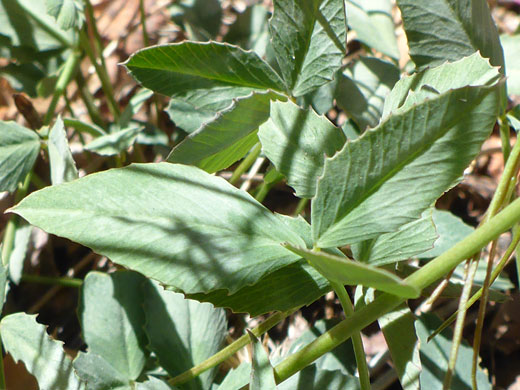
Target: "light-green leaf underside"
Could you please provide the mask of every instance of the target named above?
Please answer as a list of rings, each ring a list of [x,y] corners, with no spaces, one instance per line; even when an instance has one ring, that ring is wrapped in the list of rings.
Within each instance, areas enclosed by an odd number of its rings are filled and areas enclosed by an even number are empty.
[[[41,389],[66,390],[85,390],[85,385],[76,376],[72,367],[72,359],[65,354],[61,342],[51,339],[46,332],[45,326],[36,322],[36,316],[31,316],[21,312],[9,315],[2,319],[0,326],[2,337],[2,342],[5,349],[12,356],[15,361],[23,361],[27,370],[35,376]]]
[[[403,103],[406,107],[398,110],[374,129],[368,131],[354,141],[350,141],[333,157],[326,160],[322,178],[318,182],[316,197],[312,200],[312,217],[313,239],[318,247],[323,248],[346,245],[372,238],[384,233],[394,231],[404,224],[420,217],[421,213],[460,178],[465,168],[479,151],[480,146],[492,129],[498,113],[500,84],[495,83],[491,86],[468,86],[437,94],[414,104]],[[408,195],[413,188],[413,199]]]
[[[503,53],[497,30],[491,16],[487,0],[398,0],[397,3],[400,8],[407,37],[411,57],[418,67],[442,65],[445,61],[454,61],[480,51],[484,57],[489,58],[494,66],[503,66],[504,62]]]
[[[279,102],[271,102],[271,115],[268,121],[261,126],[258,134],[264,153],[280,172],[286,176],[289,184],[296,190],[296,196],[304,198],[311,198],[315,195],[317,178],[322,174],[325,156],[331,156],[340,149],[346,141],[344,133],[323,116],[319,116],[312,110],[303,110],[293,103],[289,101],[285,103]]]
[[[159,163],[155,164],[137,164],[90,175],[73,182],[46,188],[30,195],[12,210],[33,224],[53,234],[65,237],[89,247],[120,264],[186,293],[208,292],[219,289],[227,289],[232,293],[248,285],[252,285],[265,275],[297,261],[299,257],[279,245],[287,241],[298,246],[305,246],[303,239],[272,213],[246,193],[237,189],[223,179],[212,176],[197,168],[177,164]]]
[[[14,122],[6,122],[0,121],[0,192],[5,191],[11,192],[16,190],[18,183],[22,181],[31,169],[38,155],[40,147],[40,143],[38,135],[33,131],[21,126]]]
[[[82,327],[84,339],[88,346],[88,355],[97,355],[86,359],[97,360],[103,369],[108,372],[116,371],[126,384],[136,380],[142,372],[148,353],[146,346],[147,340],[143,328],[145,321],[144,312],[142,308],[143,302],[142,285],[146,279],[138,273],[126,271],[120,271],[110,274],[95,272],[89,273],[85,279],[81,289],[81,300],[79,305],[78,314]],[[96,381],[103,382],[103,378],[98,376],[100,370],[89,370],[89,366],[81,367],[86,379],[96,377]],[[76,360],[75,367],[79,367],[80,363]]]
[[[280,98],[280,94],[270,93],[255,93],[249,96],[234,100],[231,106],[217,114],[213,120],[203,124],[199,129],[192,133],[173,149],[168,158],[169,162],[195,165],[211,173],[227,168],[246,154],[258,140],[256,133],[260,125],[269,118],[270,106],[270,100]]]
[[[284,92],[286,88],[282,80],[267,63],[262,60],[257,54],[226,43],[185,41],[181,43],[157,46],[141,50],[132,55],[125,64],[131,75],[145,87],[168,96],[172,97],[168,111],[173,121],[182,128],[191,133],[210,120],[220,111],[230,106],[233,99],[246,96],[254,92],[270,90]]]
[[[414,298],[418,297],[420,292],[414,287],[409,285],[401,279],[388,271],[331,254],[321,251],[314,251],[302,248],[298,248],[286,243],[287,248],[304,258],[322,274],[328,279],[337,283],[352,285],[361,285],[370,287],[396,295],[410,298]]]
[[[284,79],[293,96],[300,96],[317,88],[333,78],[333,74],[338,70],[345,52],[346,32],[346,19],[343,1],[333,0],[275,0],[273,14],[269,24],[269,28],[277,61]]]

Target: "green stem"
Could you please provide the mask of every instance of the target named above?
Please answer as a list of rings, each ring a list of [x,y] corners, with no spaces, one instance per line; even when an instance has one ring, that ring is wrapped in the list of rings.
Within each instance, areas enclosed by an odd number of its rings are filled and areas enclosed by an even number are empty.
[[[516,142],[512,151],[511,151],[509,135],[509,126],[504,114],[500,121],[500,130],[504,159],[506,162],[503,174],[487,212],[485,220],[495,215],[497,211],[510,201],[512,194],[510,190],[511,184],[516,183],[516,177],[520,164],[520,142]],[[483,329],[485,313],[488,299],[490,278],[497,244],[496,240],[493,241],[487,262],[486,273],[482,291],[473,343],[473,355],[471,376],[474,389],[477,385],[476,378],[482,331]],[[465,311],[466,301],[463,306],[461,301],[462,312]],[[447,378],[453,371],[448,370]],[[458,318],[462,315],[459,310]],[[457,327],[459,320],[457,317]],[[461,334],[463,329],[460,329]]]
[[[447,390],[451,389],[451,384],[455,370],[456,363],[460,344],[461,344],[466,312],[465,307],[468,301],[479,260],[479,256],[476,256],[467,262],[464,276],[465,282],[459,303],[459,310],[455,327],[448,365],[443,385],[443,390]]]
[[[140,22],[142,30],[143,39],[145,46],[150,46],[150,41],[146,26],[146,14],[144,4],[144,0],[140,0],[139,2]],[[153,97],[153,101],[155,108],[157,119],[157,126],[160,130],[161,126],[161,112],[160,101],[158,95],[154,93]]]
[[[146,15],[144,5],[144,0],[139,0],[140,23],[142,29],[143,39],[145,46],[149,46],[150,42],[146,27]]]
[[[21,280],[21,281],[26,282],[43,284],[52,285],[58,285],[64,287],[68,287],[79,288],[83,283],[82,279],[66,277],[54,277],[35,275],[23,274]]]
[[[75,79],[78,86],[78,90],[81,98],[85,105],[88,113],[93,123],[102,128],[105,128],[106,125],[95,103],[92,95],[89,90],[85,80],[81,72],[78,72]]]
[[[500,274],[508,263],[508,261],[520,242],[520,231],[517,229],[513,229],[515,230],[512,241],[510,245],[504,254],[502,258],[493,271],[490,280],[491,286]],[[428,342],[449,326],[456,319],[458,311],[454,313],[446,320],[428,337]],[[483,288],[480,288],[468,301],[465,308],[467,310],[476,302],[479,300],[483,292]]]
[[[507,160],[502,176],[486,214],[486,220],[494,216],[503,205],[505,201],[508,201],[507,196],[511,181],[515,181],[515,173],[518,172],[520,165],[520,142],[517,141],[514,146]]]
[[[502,150],[504,161],[507,161],[509,157],[510,151],[511,153],[510,138],[510,129],[508,121],[505,114],[499,119],[500,138],[501,137]]]
[[[31,182],[36,188],[37,190],[42,189],[48,185],[45,181],[41,178],[33,171],[31,175]]]
[[[274,180],[267,182],[264,181],[258,190],[255,196],[255,198],[258,202],[262,203],[265,199],[268,194],[273,187],[282,180],[283,180],[283,176],[280,176]]]
[[[362,390],[371,390],[369,370],[367,364],[366,357],[360,332],[352,334],[352,342],[356,361],[359,375],[360,384]],[[330,282],[331,285],[338,297],[346,317],[351,317],[354,313],[354,309],[352,303],[344,286],[334,282]]]
[[[108,103],[108,107],[113,116],[115,121],[119,120],[121,113],[118,105],[115,98],[111,82],[104,66],[103,67],[104,62],[103,53],[100,53],[101,65],[99,64],[93,51],[90,45],[90,42],[87,35],[86,36],[85,30],[80,30],[80,39],[82,46],[94,67],[101,83],[102,90],[105,94]]]
[[[275,367],[275,376],[278,384],[293,375],[307,366],[324,354],[330,351],[367,326],[405,301],[405,298],[383,293],[371,303],[357,311],[350,317],[344,320],[311,343],[287,358]],[[520,199],[517,199],[506,208],[453,247],[425,265],[404,280],[405,282],[421,290],[441,278],[461,262],[470,257],[491,241],[510,228],[520,220]]]
[[[3,352],[1,338],[0,339],[0,390],[7,390],[5,378],[4,368],[3,357]]]
[[[188,382],[206,371],[225,361],[251,342],[249,335],[245,334],[223,349],[203,362],[194,367],[169,380],[169,385],[176,386]],[[298,308],[290,310],[276,313],[250,331],[257,337],[259,337],[290,315],[295,312]]]
[[[81,58],[81,53],[75,50],[67,59],[58,79],[56,85],[52,99],[48,109],[45,115],[43,123],[45,125],[49,125],[54,115],[55,110],[58,102],[60,98],[64,93],[68,84],[78,69]]]
[[[295,217],[296,216],[300,215],[304,210],[308,203],[309,199],[305,198],[302,198],[298,203],[294,213]]]
[[[474,332],[473,349],[472,375],[471,373],[473,388],[477,388],[476,374],[477,370],[479,353],[481,344],[481,339],[484,322],[485,312],[488,300],[493,261],[495,256],[497,244],[497,240],[493,241],[491,249],[489,253],[486,269],[486,274],[482,289],[482,296],[479,307],[476,327]]]
[[[32,18],[38,25],[38,26],[65,46],[71,48],[73,47],[73,42],[70,41],[68,37],[64,34],[62,30],[58,29],[53,25],[50,24],[37,13],[30,7],[25,6],[23,2],[17,2],[20,7],[23,8],[24,12]]]
[[[261,144],[257,143],[251,150],[247,156],[243,160],[235,170],[229,180],[230,184],[235,184],[239,179],[253,164],[259,156],[261,152]]]
[[[12,215],[9,220],[5,229],[4,234],[2,248],[2,263],[5,267],[8,265],[11,254],[14,244],[14,240],[16,231],[20,218],[18,215]],[[21,201],[26,195],[28,191],[31,182],[32,172],[29,172],[26,177],[22,185],[18,189],[15,196],[15,204]]]
[[[104,49],[101,36],[98,29],[94,13],[93,7],[90,0],[85,0],[86,10],[90,23],[89,23],[93,34],[94,40],[94,44],[101,63],[102,68],[106,71],[107,68],[105,59],[103,53]]]

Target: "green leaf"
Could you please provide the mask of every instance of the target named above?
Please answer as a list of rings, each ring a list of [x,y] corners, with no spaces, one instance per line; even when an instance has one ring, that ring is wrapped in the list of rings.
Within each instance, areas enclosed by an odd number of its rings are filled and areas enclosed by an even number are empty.
[[[239,13],[234,23],[230,27],[223,39],[223,41],[235,44],[247,50],[252,50],[257,53],[259,57],[264,57],[266,53],[266,48],[269,43],[268,24],[268,9],[262,4],[253,4],[246,8],[243,12]]]
[[[422,370],[420,376],[421,387],[433,390],[443,389],[443,381],[447,369],[452,341],[452,333],[450,329],[447,329],[428,342],[428,337],[442,322],[436,315],[425,313],[416,321],[415,326],[417,334],[420,340],[420,357],[422,364]],[[473,352],[471,347],[464,341],[460,346],[452,383],[452,389],[471,389],[471,369]],[[487,378],[487,374],[479,367],[477,371],[477,384],[479,390],[491,389],[492,387]]]
[[[172,390],[172,388],[166,383],[154,377],[150,377],[148,381],[142,383],[138,383],[136,387],[136,390]]]
[[[67,390],[74,390],[85,389],[85,385],[76,376],[72,367],[72,360],[63,352],[62,343],[54,340],[48,336],[44,326],[36,322],[36,315],[31,316],[21,312],[4,317],[0,324],[0,329],[3,345],[6,351],[12,356],[15,361],[23,361],[27,370],[37,379],[40,389]]]
[[[94,353],[90,353],[79,352],[73,363],[74,369],[79,377],[87,383],[87,390],[133,390],[135,386],[134,382],[128,380],[128,378],[117,370],[111,365],[101,356]]]
[[[355,376],[345,375],[339,370],[334,370],[320,369],[316,364],[312,364],[292,376],[277,386],[278,390],[316,390],[320,389],[329,390],[359,390],[359,382]],[[235,390],[240,389],[249,383],[251,367],[250,363],[245,362],[235,369],[230,371],[220,386],[215,388],[219,390]]]
[[[380,290],[396,295],[410,298],[414,298],[418,297],[420,292],[414,287],[407,284],[396,276],[388,271],[341,257],[323,252],[319,252],[295,247],[287,243],[285,247],[304,258],[324,276],[328,279],[338,283],[350,285],[361,285],[374,288]]]
[[[5,263],[8,264],[10,278],[16,285],[20,282],[24,266],[24,262],[27,255],[31,234],[33,230],[32,226],[21,219],[17,218],[15,221],[15,228],[13,246],[9,259],[6,259]]]
[[[376,237],[383,233],[395,231],[402,225],[420,217],[421,213],[458,180],[466,167],[478,152],[481,144],[487,137],[492,129],[498,113],[500,84],[489,87],[468,87],[452,90],[398,112],[389,117],[376,128],[368,131],[354,141],[350,141],[332,158],[326,159],[323,176],[318,182],[317,194],[312,203],[312,224],[314,241],[318,247],[325,248],[350,244]],[[415,189],[413,202],[409,199],[410,185]]]
[[[79,29],[82,27],[85,17],[84,17],[82,0],[45,0],[47,8],[47,13],[55,18],[57,23],[62,29],[67,30],[75,27]]]
[[[392,362],[397,373],[403,390],[420,390],[419,376],[422,370],[419,352],[419,343],[414,326],[415,317],[406,304],[387,314],[379,318],[378,322],[383,332],[387,344],[392,357]]]
[[[503,53],[498,34],[486,0],[398,0],[397,3],[400,8],[412,60],[419,67],[440,65],[446,61],[455,61],[479,51],[483,57],[489,58],[492,65],[499,66],[504,66]]]
[[[234,88],[226,90],[218,90],[205,92],[196,90],[186,93],[186,101],[181,99],[171,98],[166,111],[176,126],[188,133],[191,133],[197,130],[207,122],[211,122],[217,113],[227,108],[231,105],[234,98],[248,95],[252,91],[248,88]]]
[[[45,0],[0,0],[0,35],[8,36],[11,47],[24,47],[36,51],[47,51],[57,49],[62,49],[66,44],[71,45],[72,38],[72,34],[64,31],[57,27],[54,19],[46,13],[46,9]],[[51,26],[51,30],[42,27],[28,14],[27,9],[40,18],[49,26]]]
[[[291,102],[271,102],[271,115],[268,121],[261,126],[258,135],[262,145],[264,153],[275,166],[277,170],[286,176],[289,184],[296,190],[296,196],[304,198],[311,198],[315,195],[317,178],[322,174],[325,155],[331,156],[343,146],[346,140],[343,132],[324,117],[320,117],[313,110],[304,110]]]
[[[474,228],[464,223],[461,219],[446,211],[434,209],[433,212],[433,221],[437,230],[438,238],[434,243],[434,247],[430,250],[420,254],[418,257],[423,258],[433,258],[440,255],[470,234],[474,231]]]
[[[451,63],[446,63],[440,66],[422,71],[404,78],[397,82],[395,86],[385,100],[383,115],[384,119],[392,113],[400,112],[410,108],[414,105],[424,101],[426,99],[436,98],[440,95],[453,89],[462,88],[466,86],[472,86],[495,85],[501,76],[496,67],[491,67],[488,60],[482,58],[479,53],[475,53],[467,57]]]
[[[296,2],[292,0],[275,0],[273,14],[269,26],[273,46],[278,64],[286,84],[291,91],[293,96],[301,96],[332,79],[334,73],[340,68],[342,59],[345,53],[346,31],[346,16],[343,2],[335,0],[304,0]]]
[[[507,89],[509,94],[520,95],[520,56],[519,52],[520,42],[520,33],[515,35],[500,35],[500,41],[504,52],[507,81]]]
[[[45,73],[39,67],[32,63],[28,64],[23,64],[9,63],[8,65],[0,68],[0,75],[8,81],[12,88],[18,91],[22,91],[33,97],[37,95],[37,83],[45,77]]]
[[[265,275],[300,259],[279,244],[289,242],[299,246],[305,245],[301,238],[269,211],[246,193],[237,189],[222,178],[212,176],[195,167],[166,163],[152,164],[137,164],[90,175],[70,183],[49,187],[31,194],[12,210],[43,230],[78,242],[108,257],[113,261],[187,293],[207,292],[224,288],[233,293],[245,286],[253,284]]]
[[[229,371],[228,373],[222,382],[217,388],[219,390],[236,390],[241,388],[249,383],[251,372],[251,364],[247,362],[243,362],[237,367]]]
[[[36,85],[37,93],[38,97],[50,97],[54,93],[59,75],[59,73],[52,73],[54,74],[49,74],[44,77],[38,81],[37,87]]]
[[[0,191],[7,191],[12,192],[16,190],[19,183],[24,180],[34,164],[40,149],[40,141],[38,135],[33,131],[21,126],[14,122],[8,122],[0,121]]]
[[[333,80],[306,94],[298,98],[297,101],[298,105],[302,107],[312,107],[317,114],[323,115],[335,107],[335,95],[336,87],[338,83],[338,78],[340,73],[339,71],[335,73]]]
[[[361,57],[352,68],[347,68],[339,78],[336,89],[335,95],[338,106],[344,110],[358,125],[360,129],[377,126],[382,116],[383,108],[387,96],[400,77],[399,69],[392,63],[373,57]]]
[[[174,22],[179,25],[184,27],[187,32],[190,39],[197,40],[207,40],[215,37],[218,33],[221,25],[222,11],[220,0],[178,0],[168,7],[171,16]]]
[[[146,346],[146,336],[143,330],[145,316],[142,307],[144,301],[141,286],[146,279],[138,273],[125,271],[108,274],[92,271],[86,277],[81,290],[81,299],[78,311],[79,318],[82,325],[84,339],[88,346],[88,355],[98,355],[106,362],[108,371],[115,370],[126,382],[137,379],[143,369],[147,355]],[[99,372],[95,371],[90,374],[94,376]]]
[[[0,316],[2,313],[6,298],[8,290],[9,283],[8,280],[8,275],[9,271],[7,266],[3,264],[1,253],[1,244],[0,247]]]
[[[354,376],[357,371],[357,366],[351,340],[349,339],[333,350],[329,353],[325,354],[316,360],[315,364],[318,371],[337,371],[347,376]],[[329,320],[319,320],[308,330],[303,333],[291,346],[286,355],[290,355],[300,350],[328,331],[341,321],[338,319],[331,319]]]
[[[146,315],[146,322],[145,329],[150,341],[149,347],[157,357],[162,367],[172,376],[180,374],[205,360],[220,350],[224,341],[227,331],[226,315],[223,309],[215,309],[212,305],[185,299],[182,295],[170,291],[166,291],[156,283],[149,282],[145,284],[144,307]],[[216,373],[216,367],[179,387],[183,389],[203,390],[209,388]]]
[[[64,125],[61,117],[58,117],[54,125],[49,132],[48,146],[48,150],[51,169],[51,181],[53,185],[60,184],[78,178],[78,172],[71,151],[69,147]]]
[[[315,390],[319,389],[334,390],[360,390],[359,381],[355,376],[346,376],[340,371],[321,370],[314,364],[304,368],[303,370],[289,378],[285,381],[278,385],[278,390]]]
[[[376,266],[390,264],[407,259],[422,252],[426,249],[432,248],[434,242],[438,236],[432,218],[432,214],[431,210],[426,210],[420,219],[408,223],[402,226],[395,232],[383,234],[374,239],[365,241],[350,246],[356,260]]]
[[[216,306],[229,308],[235,312],[245,312],[254,317],[272,311],[283,311],[312,303],[332,289],[329,282],[307,262],[301,260],[265,276],[252,286],[247,286],[230,295],[227,290],[217,290],[207,294],[191,294],[186,297],[204,302],[210,302]],[[287,225],[288,229],[297,233],[308,247],[312,247],[312,241],[310,225],[301,217],[295,218],[281,215],[277,215],[281,221]]]
[[[230,295],[227,290],[223,289],[214,291],[207,294],[187,294],[188,298],[204,302],[209,302],[218,307],[230,308],[234,313],[248,313],[253,317],[273,311],[284,311],[292,308],[310,304],[331,290],[329,282],[311,266],[304,261],[299,261],[269,274],[260,279],[255,285],[244,287],[235,293]]]
[[[74,128],[77,131],[81,133],[86,133],[91,135],[95,137],[106,135],[106,132],[100,127],[94,124],[85,122],[74,118],[64,118],[63,121],[65,126]]]
[[[120,130],[127,127],[132,123],[132,119],[136,113],[140,110],[143,104],[154,95],[152,91],[145,89],[141,89],[132,97],[122,113],[117,124]]]
[[[187,111],[192,114],[199,109],[205,113],[201,116],[196,114],[191,117],[198,120],[190,127],[194,130],[200,126],[202,120],[209,118],[219,111],[229,106],[234,98],[248,95],[252,92],[270,89],[277,91],[285,91],[283,82],[270,66],[254,53],[245,51],[235,46],[223,43],[211,42],[206,43],[188,42],[158,46],[139,51],[132,55],[125,64],[131,75],[145,87],[173,98],[181,104],[181,108],[176,108],[175,112],[182,114]],[[177,123],[178,117],[172,114],[172,119]]]
[[[348,24],[350,28],[356,32],[358,40],[362,42],[366,45],[396,60],[400,57],[395,34],[395,28],[392,13],[392,2],[388,0],[346,0],[345,4],[348,17]]]
[[[278,94],[270,93],[264,94],[254,93],[252,95],[234,100],[231,106],[217,114],[216,118],[207,123],[184,139],[181,143],[174,148],[168,157],[169,162],[195,165],[211,173],[226,168],[244,156],[258,141],[256,134],[257,128],[269,118],[270,100],[280,98]]]
[[[277,388],[275,380],[273,367],[272,367],[267,354],[262,344],[252,333],[248,331],[249,336],[253,345],[251,375],[251,379],[249,387],[252,390],[276,390]]]
[[[128,128],[96,138],[85,146],[85,149],[103,156],[111,156],[116,155],[126,150],[133,145],[138,135],[144,128],[131,124]]]

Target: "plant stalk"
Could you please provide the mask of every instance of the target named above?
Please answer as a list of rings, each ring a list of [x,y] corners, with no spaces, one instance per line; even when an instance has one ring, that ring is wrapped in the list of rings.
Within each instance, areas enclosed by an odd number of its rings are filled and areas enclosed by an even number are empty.
[[[149,46],[150,42],[148,34],[146,27],[146,15],[144,5],[144,0],[139,0],[140,23],[141,24],[143,39],[145,46]]]
[[[7,390],[6,385],[4,369],[3,355],[3,351],[1,337],[0,338],[0,390]]]
[[[507,161],[509,157],[511,151],[510,138],[510,129],[508,121],[505,114],[499,119],[499,126],[502,148],[502,150],[504,161]]]
[[[514,146],[505,165],[501,180],[500,180],[485,217],[487,219],[494,216],[507,200],[507,196],[510,183],[515,177],[515,173],[518,172],[520,165],[520,142],[517,141]]]
[[[234,185],[238,180],[253,164],[259,156],[261,152],[261,144],[257,143],[251,150],[247,156],[243,160],[235,170],[228,182]]]
[[[459,303],[459,309],[455,326],[448,365],[443,385],[443,390],[450,390],[457,359],[458,355],[459,347],[461,343],[466,313],[465,307],[468,301],[474,278],[478,265],[480,255],[476,255],[472,259],[467,261],[464,277],[465,282]]]
[[[20,280],[24,282],[37,283],[51,285],[56,285],[64,287],[80,288],[83,283],[82,279],[66,277],[53,277],[36,275],[24,274]]]
[[[475,389],[477,388],[476,375],[480,348],[486,308],[488,300],[490,285],[492,268],[497,246],[497,240],[494,240],[491,247],[488,258],[485,278],[482,289],[481,299],[479,307],[476,328],[474,332],[473,349],[472,374],[472,383]]]
[[[94,11],[92,4],[90,0],[85,0],[85,9],[90,23],[89,23],[94,39],[94,44],[102,66],[105,72],[107,68],[105,59],[103,53],[104,50],[101,36],[97,27]]]
[[[118,105],[115,98],[113,89],[108,75],[105,68],[102,64],[104,63],[103,52],[100,53],[100,57],[101,65],[99,63],[90,45],[90,42],[87,35],[86,36],[85,30],[80,30],[80,41],[86,53],[89,58],[95,69],[101,84],[102,89],[105,94],[107,101],[109,109],[115,121],[119,120],[121,113]],[[95,25],[95,21],[91,24]]]
[[[220,351],[203,362],[173,378],[168,381],[169,385],[176,386],[185,383],[195,378],[204,372],[222,363],[251,342],[250,336],[246,333],[229,345],[224,348]],[[270,317],[250,331],[257,337],[259,337],[290,315],[300,308],[296,308],[282,312],[278,312]]]
[[[102,128],[105,128],[106,125],[97,107],[94,102],[94,98],[88,89],[85,79],[81,73],[82,72],[78,72],[75,79],[78,87],[79,94],[85,105],[91,119],[93,123]]]
[[[9,219],[4,233],[1,256],[3,265],[6,266],[8,265],[11,254],[13,248],[16,229],[18,225],[20,218],[19,216],[13,214]],[[22,185],[18,189],[15,195],[14,203],[16,204],[22,200],[26,196],[31,182],[32,172],[29,172],[26,177]]]
[[[490,284],[492,285],[508,263],[512,255],[520,242],[520,232],[516,227],[513,235],[513,239],[510,245],[504,254],[502,258],[493,271],[490,280]],[[428,337],[428,342],[449,326],[456,318],[458,311],[454,313],[446,320]],[[467,310],[476,302],[479,300],[483,292],[483,288],[480,288],[468,301],[465,308]]]
[[[371,387],[370,382],[370,376],[363,344],[360,331],[352,335],[352,342],[357,365],[361,390],[370,390]],[[351,317],[354,313],[354,308],[349,296],[344,286],[335,282],[329,281],[340,301],[346,317]]]
[[[307,198],[301,198],[298,203],[296,208],[294,212],[294,216],[297,216],[301,214],[305,209],[309,201],[309,199]]]
[[[23,8],[24,12],[32,18],[42,29],[61,43],[66,47],[73,48],[73,44],[62,30],[50,24],[37,13],[35,13],[33,9],[29,7],[25,6],[23,2],[18,2],[18,5]]]
[[[275,377],[278,384],[304,368],[320,357],[345,341],[354,334],[367,326],[405,301],[407,299],[386,293],[379,296],[371,303],[357,311],[350,317],[344,320],[309,344],[280,363],[275,368]],[[520,220],[520,199],[517,199],[502,211],[453,247],[434,259],[405,279],[407,283],[421,290],[441,278],[461,262],[472,256],[488,243],[510,228]]]
[[[74,51],[67,59],[58,79],[56,85],[51,102],[43,120],[43,125],[49,125],[54,115],[57,104],[60,98],[64,93],[68,84],[73,77],[77,70],[81,59],[81,53],[78,51]]]

